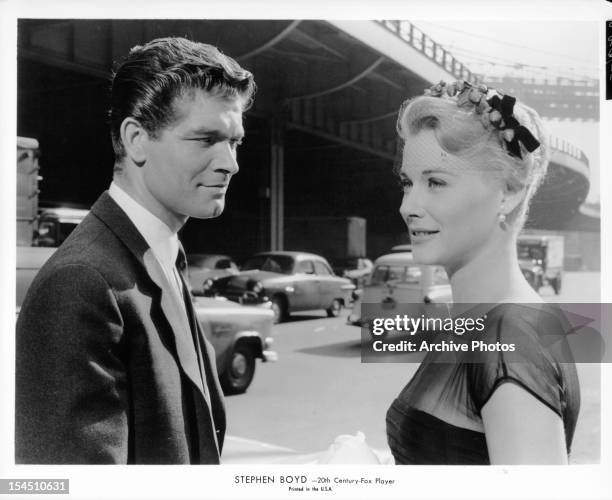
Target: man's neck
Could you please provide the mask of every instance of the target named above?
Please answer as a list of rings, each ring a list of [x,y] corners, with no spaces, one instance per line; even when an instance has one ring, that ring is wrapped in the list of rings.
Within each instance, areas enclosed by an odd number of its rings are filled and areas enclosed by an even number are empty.
[[[159,219],[168,226],[173,233],[177,233],[187,220],[187,217],[179,219],[168,212],[146,189],[142,189],[139,183],[134,182],[126,175],[119,175],[115,174],[113,177],[113,182],[136,202]]]

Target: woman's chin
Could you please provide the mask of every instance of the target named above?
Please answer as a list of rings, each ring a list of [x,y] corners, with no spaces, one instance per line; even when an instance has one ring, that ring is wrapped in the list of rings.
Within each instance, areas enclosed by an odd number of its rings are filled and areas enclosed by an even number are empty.
[[[413,262],[417,264],[424,265],[434,265],[439,263],[435,257],[431,252],[426,252],[418,250],[413,248],[412,255],[413,253]]]

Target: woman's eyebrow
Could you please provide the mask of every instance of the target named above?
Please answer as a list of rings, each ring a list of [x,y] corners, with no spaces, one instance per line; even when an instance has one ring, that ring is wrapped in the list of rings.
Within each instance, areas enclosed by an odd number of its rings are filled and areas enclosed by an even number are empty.
[[[437,173],[439,173],[451,175],[456,175],[454,174],[456,173],[449,169],[443,168],[428,168],[430,169],[425,169],[421,171],[421,175],[427,175]]]

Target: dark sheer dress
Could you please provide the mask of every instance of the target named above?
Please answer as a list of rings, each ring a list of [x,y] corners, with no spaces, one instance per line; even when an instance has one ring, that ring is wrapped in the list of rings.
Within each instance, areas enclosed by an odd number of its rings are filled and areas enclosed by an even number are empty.
[[[428,353],[412,379],[393,402],[386,415],[388,443],[397,464],[438,464],[485,465],[490,463],[480,411],[498,386],[504,383],[513,383],[519,385],[560,416],[564,426],[567,451],[569,455],[580,404],[580,392],[576,370],[564,338],[570,327],[559,309],[545,304],[501,304],[489,311],[485,320],[485,331],[471,336],[487,343],[499,342],[516,345],[516,352]],[[521,408],[517,408],[511,418],[521,418]]]

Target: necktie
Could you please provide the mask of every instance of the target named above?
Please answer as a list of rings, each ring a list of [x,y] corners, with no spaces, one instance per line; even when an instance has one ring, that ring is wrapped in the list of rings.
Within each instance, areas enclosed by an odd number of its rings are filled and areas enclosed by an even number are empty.
[[[210,387],[214,387],[214,381],[210,378],[218,376],[212,372],[206,353],[206,346],[203,345],[203,339],[200,338],[201,328],[195,312],[191,298],[191,293],[187,284],[187,263],[185,253],[180,243],[176,263],[176,267],[179,272],[185,306],[191,329],[192,336],[197,357],[202,384],[210,404],[223,405],[218,400],[216,393],[211,393]],[[215,442],[216,454],[213,453],[209,444],[205,451],[210,459],[203,458],[205,463],[212,463],[211,461],[218,463],[220,450],[214,416],[212,407],[208,406],[203,415],[200,408],[195,408],[202,419],[209,420],[211,426],[212,436]]]
[[[204,390],[208,392],[204,367],[203,353],[198,333],[198,322],[191,298],[191,294],[187,284],[187,263],[185,254],[181,244],[179,246],[176,263],[176,267],[178,271],[178,278],[180,282],[181,295],[184,303],[185,309],[189,322],[193,341],[197,356],[200,373],[202,379]]]

